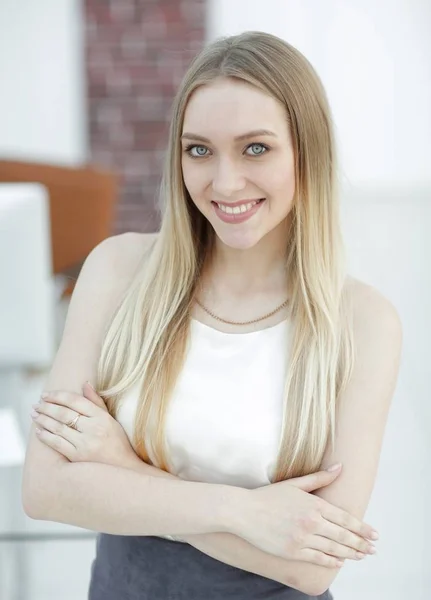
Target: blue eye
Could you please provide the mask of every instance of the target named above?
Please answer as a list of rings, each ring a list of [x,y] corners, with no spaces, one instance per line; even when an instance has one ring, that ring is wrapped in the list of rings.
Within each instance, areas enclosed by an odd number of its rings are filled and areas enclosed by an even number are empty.
[[[205,157],[205,151],[208,149],[204,146],[198,145],[190,145],[185,148],[185,152],[191,157],[194,158]],[[196,149],[197,151],[197,155],[192,153],[192,149],[193,150]],[[204,150],[204,154],[199,152],[200,150]]]
[[[268,148],[267,146],[261,143],[252,143],[254,144],[250,144],[247,148],[248,149],[250,148],[255,149],[257,148],[261,150],[260,152],[252,154],[252,156],[258,156],[263,154],[267,152]]]
[[[202,145],[190,144],[185,148],[184,152],[194,159],[197,158],[203,158],[209,155],[207,153],[208,148]],[[263,155],[269,151],[269,147],[262,143],[252,143],[247,146],[246,150],[252,148],[254,153],[246,155],[257,157]],[[196,149],[196,153],[192,152]],[[255,150],[259,150],[256,153]]]

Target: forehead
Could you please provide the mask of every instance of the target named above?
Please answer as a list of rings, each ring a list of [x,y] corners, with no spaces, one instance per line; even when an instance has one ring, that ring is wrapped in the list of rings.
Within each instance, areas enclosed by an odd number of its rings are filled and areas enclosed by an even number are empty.
[[[229,79],[221,79],[200,87],[191,96],[186,108],[184,118],[183,131],[191,132],[204,135],[212,139],[222,132],[229,132],[233,136],[240,135],[249,130],[256,129],[271,129],[279,134],[281,129],[287,129],[285,109],[276,99],[248,83]]]

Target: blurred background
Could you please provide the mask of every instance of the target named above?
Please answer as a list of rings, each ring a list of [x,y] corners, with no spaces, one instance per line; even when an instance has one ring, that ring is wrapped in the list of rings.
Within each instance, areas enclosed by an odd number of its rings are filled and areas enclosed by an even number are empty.
[[[380,533],[377,555],[344,567],[332,588],[336,600],[428,600],[431,596],[431,517],[429,511],[431,445],[430,343],[431,271],[431,3],[427,0],[392,1],[344,0],[153,0],[0,0],[0,529],[0,600],[80,600],[86,597],[95,543],[94,533],[61,524],[33,521],[22,513],[20,490],[25,443],[30,425],[30,406],[37,400],[60,339],[73,281],[90,250],[106,236],[125,231],[154,232],[159,226],[156,204],[172,97],[190,60],[205,43],[219,36],[254,29],[275,33],[297,47],[313,64],[326,87],[334,117],[341,162],[342,220],[351,274],[379,288],[396,305],[404,325],[404,349],[401,371],[386,431],[377,481],[366,518]]]

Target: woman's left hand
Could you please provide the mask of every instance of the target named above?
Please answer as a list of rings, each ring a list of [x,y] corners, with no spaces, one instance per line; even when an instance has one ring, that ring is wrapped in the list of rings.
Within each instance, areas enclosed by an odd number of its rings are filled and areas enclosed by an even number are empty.
[[[38,429],[37,434],[39,439],[45,444],[63,455],[71,462],[96,462],[125,467],[129,466],[139,459],[131,445],[123,428],[109,413],[103,400],[94,390],[88,382],[83,387],[83,395],[61,391],[47,392],[43,395],[39,404],[33,406],[32,418]],[[71,426],[76,417],[75,425]]]

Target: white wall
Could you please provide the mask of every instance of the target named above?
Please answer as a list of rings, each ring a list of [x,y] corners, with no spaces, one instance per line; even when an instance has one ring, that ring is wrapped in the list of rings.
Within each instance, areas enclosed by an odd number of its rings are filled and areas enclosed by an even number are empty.
[[[322,2],[306,0],[209,0],[208,39],[252,29],[264,30],[278,35],[294,45],[308,58],[318,72],[326,88],[335,118],[345,177],[354,184],[375,183],[394,185],[423,181],[431,182],[431,37],[429,33],[431,25],[431,3],[427,0],[413,0],[395,3],[391,0],[326,0]]]
[[[83,55],[81,7],[81,0],[0,0],[0,158],[44,161],[74,166],[87,159],[87,137]]]

